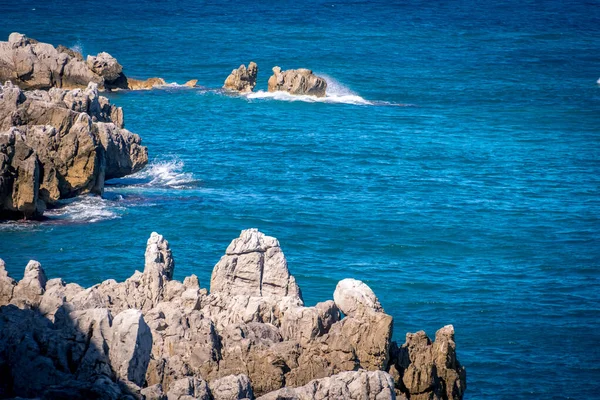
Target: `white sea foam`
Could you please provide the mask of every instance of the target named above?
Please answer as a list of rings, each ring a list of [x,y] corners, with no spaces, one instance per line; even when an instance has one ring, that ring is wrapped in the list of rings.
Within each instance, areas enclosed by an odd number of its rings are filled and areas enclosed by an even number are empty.
[[[292,95],[286,92],[281,91],[275,92],[258,91],[244,95],[249,99],[271,99],[283,101],[296,101],[326,103],[335,103],[359,105],[373,105],[374,103],[363,98],[338,81],[333,78],[323,74],[317,74],[323,77],[327,82],[326,97],[320,97],[305,95]]]
[[[64,203],[56,208],[48,210],[43,215],[53,221],[86,222],[91,223],[95,222],[120,218],[125,208],[120,205],[118,201],[107,200],[97,196],[82,196],[62,202]]]
[[[72,50],[78,52],[83,55],[83,46],[81,42],[82,41],[76,41],[78,42],[69,48]]]
[[[136,186],[155,187],[186,188],[198,183],[193,174],[189,172],[184,172],[184,163],[176,159],[166,161],[154,161],[141,171],[126,178],[110,181],[112,183]]]

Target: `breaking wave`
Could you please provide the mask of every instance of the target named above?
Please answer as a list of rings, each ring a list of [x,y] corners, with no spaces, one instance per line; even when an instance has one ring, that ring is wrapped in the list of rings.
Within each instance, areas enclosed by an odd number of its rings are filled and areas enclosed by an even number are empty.
[[[122,186],[161,187],[182,189],[183,188],[189,188],[201,182],[194,177],[192,173],[184,171],[184,163],[177,159],[166,161],[156,161],[146,166],[143,170],[124,178],[116,179],[107,182],[108,185]]]
[[[55,208],[47,210],[43,215],[51,221],[48,222],[73,222],[90,223],[120,218],[126,207],[121,206],[118,200],[110,200],[97,196],[90,195],[67,200],[63,200],[59,206]]]
[[[363,98],[338,81],[326,75],[320,74],[327,82],[327,89],[325,97],[319,97],[307,95],[292,95],[286,92],[271,92],[259,91],[245,95],[249,99],[271,99],[283,101],[299,101],[317,103],[334,103],[358,105],[374,105],[374,103]]]

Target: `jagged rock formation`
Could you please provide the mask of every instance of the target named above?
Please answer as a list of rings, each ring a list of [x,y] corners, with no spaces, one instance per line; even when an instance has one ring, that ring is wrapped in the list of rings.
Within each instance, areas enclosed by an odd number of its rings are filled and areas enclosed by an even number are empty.
[[[277,240],[253,229],[244,231],[229,245],[225,255],[214,268],[210,293],[201,288],[194,274],[181,282],[173,280],[174,261],[167,240],[154,232],[148,241],[143,272],[137,271],[123,283],[109,280],[87,289],[55,279],[48,280],[38,262],[29,262],[22,281],[16,282],[6,274],[4,264],[0,259],[0,368],[3,378],[0,382],[0,396],[83,398],[210,399],[223,400],[259,397],[265,400],[288,399],[393,399],[397,397],[415,399],[461,399],[465,388],[465,372],[456,359],[452,326],[439,330],[433,345],[422,332],[407,335],[407,342],[400,347],[391,341],[392,318],[385,313],[370,288],[360,281],[343,280],[336,289],[336,301],[326,301],[311,307],[304,307],[298,286],[290,272]],[[346,310],[342,319],[340,309]]]
[[[240,65],[239,69],[234,69],[226,79],[223,88],[227,90],[243,93],[250,93],[255,88],[258,71],[257,63],[250,62],[247,69],[245,65]]]
[[[0,42],[0,82],[9,81],[23,89],[41,89],[46,90],[53,88],[75,89],[76,88],[85,89],[91,81],[96,84],[100,90],[128,89],[134,90],[149,89],[167,84],[162,78],[150,78],[146,80],[140,80],[127,77],[123,72],[123,68],[114,57],[104,51],[95,56],[89,55],[85,61],[80,53],[60,45],[56,47],[46,43],[41,43],[22,34],[14,32],[9,37],[7,42]]]
[[[289,70],[283,71],[277,66],[273,68],[273,75],[269,78],[268,85],[268,92],[285,91],[291,94],[298,95],[310,95],[320,97],[325,97],[326,93],[327,83],[325,79],[313,74],[312,70],[304,69]]]
[[[47,206],[55,204],[59,199],[71,197],[86,193],[102,194],[105,180],[132,174],[145,166],[148,160],[147,148],[141,145],[140,137],[123,128],[123,113],[121,108],[111,105],[107,98],[99,96],[97,84],[91,82],[85,90],[78,89],[68,90],[53,88],[48,91],[37,90],[25,92],[8,82],[0,87],[0,218],[39,217]]]

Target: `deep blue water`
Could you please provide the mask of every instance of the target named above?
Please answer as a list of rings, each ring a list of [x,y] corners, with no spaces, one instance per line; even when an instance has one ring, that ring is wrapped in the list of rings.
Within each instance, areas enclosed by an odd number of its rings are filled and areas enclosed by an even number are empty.
[[[141,2],[136,7],[125,2],[0,2],[0,39],[15,30],[45,42],[80,48],[85,55],[106,51],[117,57],[130,77],[160,76],[179,83],[194,79],[209,90],[174,88],[109,95],[112,101],[124,109],[127,128],[141,135],[153,161],[145,172],[107,187],[104,199],[84,198],[51,213],[48,223],[0,224],[0,253],[13,277],[20,278],[28,259],[39,259],[49,275],[89,286],[106,278],[124,279],[143,266],[144,243],[153,230],[169,239],[176,261],[176,279],[195,273],[208,288],[211,270],[229,243],[243,228],[256,227],[280,240],[291,270],[300,283],[307,305],[331,298],[338,280],[351,276],[369,283],[394,321],[395,338],[402,343],[405,332],[423,329],[431,336],[445,323],[455,325],[459,359],[468,369],[467,399],[600,398],[600,195],[600,6],[598,1],[427,2],[281,2]],[[310,68],[329,77],[332,96],[327,102],[293,101],[263,96],[256,98],[232,97],[216,92],[232,69],[251,60],[259,63],[259,90],[265,91],[271,67]]]

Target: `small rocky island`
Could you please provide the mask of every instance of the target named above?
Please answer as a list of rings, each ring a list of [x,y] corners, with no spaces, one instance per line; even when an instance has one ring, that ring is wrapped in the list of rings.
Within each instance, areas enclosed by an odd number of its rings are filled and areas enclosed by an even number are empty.
[[[0,259],[0,398],[13,397],[55,399],[77,398],[118,399],[260,399],[264,400],[317,399],[461,399],[466,388],[466,371],[457,360],[453,326],[449,325],[438,330],[433,343],[423,331],[406,335],[406,343],[399,345],[392,341],[392,317],[386,314],[373,291],[365,283],[347,278],[338,283],[333,298],[310,307],[305,307],[299,285],[290,273],[278,240],[250,228],[233,240],[212,272],[210,291],[201,288],[197,277],[192,275],[180,282],[173,279],[174,262],[168,242],[159,234],[153,233],[147,243],[143,272],[136,271],[129,279],[120,283],[110,279],[86,289],[58,278],[48,279],[38,261],[30,261],[19,283],[7,275],[4,264]]]
[[[314,74],[311,70],[305,69],[299,69],[282,71],[280,67],[277,66],[273,68],[273,74],[268,81],[268,92],[285,92],[294,95],[306,95],[320,97],[325,97],[326,93],[327,83],[325,79]],[[250,62],[248,66],[242,65],[237,69],[234,69],[226,79],[223,88],[230,92],[245,94],[253,91],[257,81],[258,68],[256,63]]]

